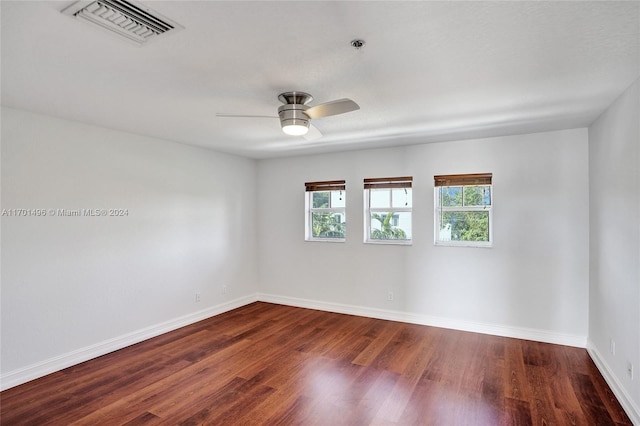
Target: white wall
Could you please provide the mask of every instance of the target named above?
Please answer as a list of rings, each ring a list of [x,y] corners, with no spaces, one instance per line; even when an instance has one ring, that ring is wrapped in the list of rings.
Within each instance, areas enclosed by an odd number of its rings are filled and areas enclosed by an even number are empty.
[[[2,291],[1,319],[3,387],[41,374],[125,343],[135,341],[214,313],[222,307],[246,303],[256,296],[256,161],[161,140],[111,130],[7,108],[2,108],[2,209],[77,209],[118,208],[129,209],[127,217],[2,217]],[[195,303],[195,292],[201,293],[201,302]]]
[[[590,299],[589,322],[589,349],[603,371],[609,375],[610,384],[621,391],[619,398],[629,413],[633,413],[636,424],[640,424],[640,81],[636,81],[589,129],[590,217]],[[628,362],[634,363],[634,380],[627,373]],[[615,357],[610,350],[610,338],[615,341]]]
[[[266,160],[258,162],[259,196],[258,238],[261,299],[389,318],[407,319],[412,321],[583,346],[586,342],[588,318],[588,145],[586,128],[545,133],[394,148]],[[494,183],[494,248],[435,247],[433,243],[433,176],[438,174],[492,172]],[[363,177],[414,176],[413,246],[384,246],[363,244]],[[304,181],[347,179],[347,243],[304,242]],[[394,292],[394,301],[386,301],[388,291]]]

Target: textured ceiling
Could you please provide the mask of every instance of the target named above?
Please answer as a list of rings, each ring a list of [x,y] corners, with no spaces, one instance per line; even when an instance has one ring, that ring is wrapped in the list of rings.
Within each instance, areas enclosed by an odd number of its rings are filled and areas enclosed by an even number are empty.
[[[587,126],[640,75],[640,2],[363,2],[357,1],[303,2],[149,1],[143,3],[183,25],[186,29],[141,47],[59,12],[72,2],[1,1],[2,100],[3,105],[256,158],[260,158],[543,131]],[[216,118],[216,112],[275,116],[280,91],[301,90],[313,94],[315,104],[348,96],[360,104],[360,111],[313,121],[325,136],[312,142],[282,134],[277,119]],[[349,44],[354,37],[366,40],[366,48],[356,51]]]

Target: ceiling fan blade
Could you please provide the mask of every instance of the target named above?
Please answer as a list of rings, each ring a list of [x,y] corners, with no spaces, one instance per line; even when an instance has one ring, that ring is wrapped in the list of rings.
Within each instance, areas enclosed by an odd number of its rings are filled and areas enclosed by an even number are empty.
[[[312,141],[318,139],[322,137],[322,133],[314,125],[310,124],[309,125],[309,130],[303,137],[304,139],[308,141]]]
[[[311,107],[303,112],[312,119],[325,117],[344,113],[360,109],[360,107],[351,99],[346,98],[328,102]]]
[[[223,118],[280,118],[277,116],[257,115],[250,115],[232,114],[220,113],[216,113],[216,117]]]

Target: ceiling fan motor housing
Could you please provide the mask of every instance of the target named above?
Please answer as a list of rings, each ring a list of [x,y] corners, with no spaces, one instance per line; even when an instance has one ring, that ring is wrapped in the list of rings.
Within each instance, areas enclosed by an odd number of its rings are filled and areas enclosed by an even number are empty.
[[[308,107],[304,105],[298,104],[286,104],[278,107],[278,113],[282,127],[287,126],[295,125],[299,125],[307,127],[309,126],[309,118],[304,112]]]
[[[294,91],[279,94],[278,99],[285,104],[278,108],[278,113],[282,127],[289,126],[300,126],[309,127],[309,117],[303,112],[309,108],[306,104],[310,102],[313,98],[310,94],[304,92]]]

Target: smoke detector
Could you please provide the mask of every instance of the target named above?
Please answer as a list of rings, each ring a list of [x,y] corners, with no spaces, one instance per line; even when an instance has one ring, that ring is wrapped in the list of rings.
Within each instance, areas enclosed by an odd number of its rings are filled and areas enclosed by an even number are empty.
[[[93,24],[124,37],[141,45],[165,35],[170,32],[175,32],[185,28],[181,25],[169,19],[138,2],[131,0],[81,0],[73,3],[61,11],[63,13]]]
[[[363,49],[366,43],[364,40],[360,39],[355,39],[351,41],[350,44],[355,50],[359,50]]]

